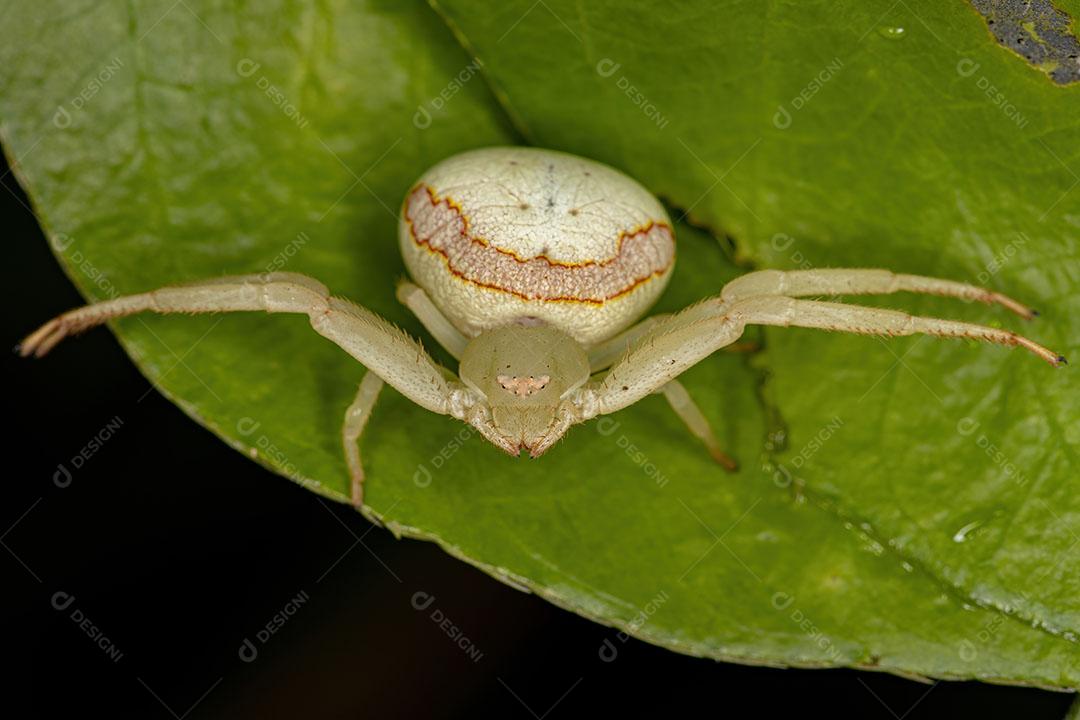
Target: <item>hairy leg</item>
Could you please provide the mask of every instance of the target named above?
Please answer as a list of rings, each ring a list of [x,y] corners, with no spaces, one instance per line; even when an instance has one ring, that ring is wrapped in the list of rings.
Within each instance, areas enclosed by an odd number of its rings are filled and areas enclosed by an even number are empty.
[[[1026,306],[1002,294],[980,287],[954,281],[922,276],[896,273],[879,269],[849,269],[839,268],[786,271],[767,270],[750,273],[733,280],[722,289],[721,299],[732,302],[754,296],[775,295],[794,297],[840,295],[889,294],[903,291],[959,298],[1000,305],[1028,320],[1038,314]]]
[[[922,333],[943,337],[964,337],[1002,345],[1023,347],[1055,367],[1066,362],[1064,357],[1014,332],[963,322],[914,316],[898,311],[859,306],[764,295],[750,297],[731,303],[711,300],[694,306],[658,324],[634,345],[626,357],[613,365],[606,375],[583,389],[580,402],[585,409],[582,418],[618,411],[655,391],[713,352],[737,340],[748,324],[808,327],[852,333],[895,336]]]
[[[632,345],[647,334],[660,322],[670,317],[669,314],[648,317],[613,337],[599,343],[588,351],[591,372],[595,373],[610,366],[626,354]]]
[[[21,355],[44,355],[65,337],[112,319],[146,311],[161,313],[204,313],[242,311],[261,311],[306,314],[316,331],[336,343],[361,363],[418,405],[440,414],[449,414],[453,389],[444,376],[443,371],[417,343],[391,324],[367,310],[344,300],[330,296],[326,287],[312,278],[294,273],[267,273],[218,278],[210,281],[162,288],[141,294],[126,296],[72,310],[53,319],[26,338],[20,346]]]
[[[1014,332],[965,322],[915,316],[899,311],[838,303],[794,299],[789,297],[761,296],[746,299],[735,304],[727,314],[741,325],[754,324],[806,327],[861,334],[899,336],[921,333],[941,337],[960,337],[1009,346],[1021,346],[1055,367],[1066,362],[1064,357]]]

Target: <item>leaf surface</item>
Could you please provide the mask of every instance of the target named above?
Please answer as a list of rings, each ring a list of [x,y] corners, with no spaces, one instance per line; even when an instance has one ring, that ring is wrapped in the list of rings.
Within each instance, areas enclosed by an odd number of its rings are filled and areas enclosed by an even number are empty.
[[[991,40],[979,15],[966,7],[919,10],[927,26],[887,3],[826,7],[688,3],[673,12],[645,4],[479,3],[441,5],[458,35],[422,2],[264,2],[242,11],[218,2],[7,4],[0,17],[21,35],[0,51],[0,108],[4,145],[66,270],[91,300],[222,274],[281,269],[306,273],[408,329],[449,362],[393,298],[394,280],[405,273],[396,246],[396,213],[404,193],[426,166],[464,148],[527,140],[609,161],[715,230],[713,236],[682,223],[676,276],[657,311],[672,311],[717,291],[751,261],[772,267],[870,265],[970,279],[1014,245],[989,282],[1045,310],[1032,334],[1066,353],[1077,348],[1076,194],[1068,195],[1076,136],[1076,88],[1055,86]],[[541,460],[509,459],[456,421],[431,415],[386,391],[363,439],[369,515],[402,534],[434,540],[456,556],[578,613],[679,651],[757,664],[870,667],[906,674],[1075,687],[1080,673],[1077,643],[1077,482],[1070,468],[1080,442],[1075,380],[1014,352],[927,340],[879,341],[794,330],[769,331],[761,354],[722,353],[688,372],[685,382],[744,469],[732,477],[715,465],[658,397],[573,431]],[[232,315],[212,317],[134,317],[114,325],[127,350],[157,387],[236,448],[325,496],[345,500],[347,477],[339,441],[340,421],[364,370],[310,329],[304,317]],[[843,63],[780,130],[772,117],[835,57]],[[988,322],[991,311],[907,296],[882,303]],[[1021,130],[978,87],[980,76],[992,77],[1032,118]],[[954,69],[960,57],[972,57],[981,69],[965,78]],[[730,261],[722,234],[732,236],[744,267]],[[900,23],[907,33],[898,40],[876,31]],[[459,41],[479,54],[485,78]],[[786,423],[787,450],[773,442]]]

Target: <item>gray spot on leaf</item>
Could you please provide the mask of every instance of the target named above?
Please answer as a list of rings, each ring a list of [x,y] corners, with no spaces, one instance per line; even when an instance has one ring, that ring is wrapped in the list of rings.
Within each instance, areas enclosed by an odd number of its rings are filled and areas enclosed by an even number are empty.
[[[1049,0],[969,0],[975,9],[984,17],[991,32],[1000,44],[1021,56],[1032,66],[1044,72],[1055,83],[1063,85],[1080,81],[1080,43],[1069,27],[1072,21],[1069,15],[1055,7]]]

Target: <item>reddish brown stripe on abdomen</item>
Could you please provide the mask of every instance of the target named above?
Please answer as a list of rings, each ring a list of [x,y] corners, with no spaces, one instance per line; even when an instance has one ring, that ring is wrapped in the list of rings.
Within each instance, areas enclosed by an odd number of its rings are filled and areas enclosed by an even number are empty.
[[[483,287],[503,291],[525,299],[601,303],[627,293],[668,269],[674,260],[674,242],[671,228],[666,224],[653,222],[631,232],[623,232],[618,239],[616,253],[612,257],[575,263],[562,262],[543,256],[520,258],[510,251],[496,247],[487,240],[470,235],[468,219],[451,199],[439,199],[430,187],[421,184],[407,197],[405,213],[413,241],[444,259],[450,272],[466,281]]]

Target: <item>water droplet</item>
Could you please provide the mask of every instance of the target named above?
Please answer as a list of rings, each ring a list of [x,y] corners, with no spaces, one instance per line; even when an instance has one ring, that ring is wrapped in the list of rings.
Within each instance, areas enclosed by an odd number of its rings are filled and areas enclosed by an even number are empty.
[[[771,450],[783,450],[786,446],[786,433],[784,429],[776,429],[769,432],[766,439],[767,447]]]
[[[952,538],[954,542],[961,543],[967,541],[969,535],[981,525],[981,521],[974,521],[962,527],[956,531]]]
[[[876,556],[882,556],[885,550],[884,546],[878,542],[869,538],[865,538],[861,548]]]
[[[883,26],[878,29],[878,33],[883,37],[889,39],[899,39],[905,36],[905,28],[897,26]]]

